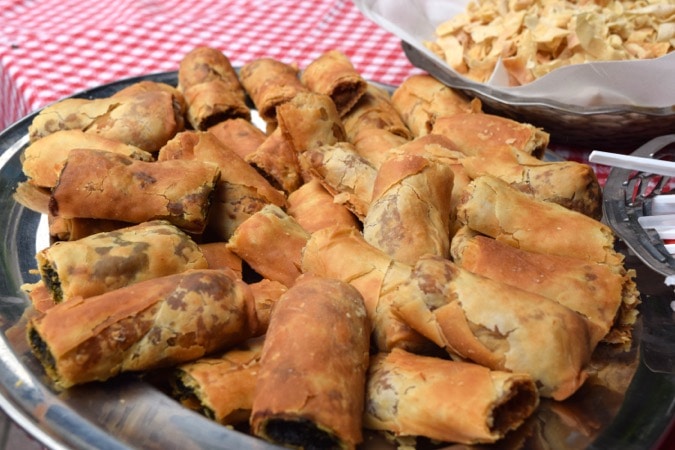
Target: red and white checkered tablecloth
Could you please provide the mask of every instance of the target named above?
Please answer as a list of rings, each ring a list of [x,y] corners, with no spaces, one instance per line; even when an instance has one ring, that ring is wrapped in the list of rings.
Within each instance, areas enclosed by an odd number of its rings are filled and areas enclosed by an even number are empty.
[[[85,0],[0,0],[0,131],[34,110],[84,89],[132,76],[176,70],[182,57],[195,46],[206,45],[221,49],[236,67],[257,58],[272,57],[303,67],[323,52],[332,48],[341,49],[367,79],[394,85],[400,84],[406,77],[419,72],[405,57],[398,38],[367,19],[350,0],[117,0],[113,2]],[[555,150],[564,157],[585,162],[587,151],[561,148]],[[598,167],[598,176],[604,180],[607,170]]]

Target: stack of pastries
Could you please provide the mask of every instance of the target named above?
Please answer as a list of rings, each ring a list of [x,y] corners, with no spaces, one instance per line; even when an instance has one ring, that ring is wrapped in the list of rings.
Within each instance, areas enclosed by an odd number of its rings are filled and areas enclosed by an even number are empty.
[[[239,427],[265,440],[289,447],[354,448],[363,442],[363,429],[462,444],[493,443],[522,425],[544,399],[562,401],[574,395],[591,375],[590,361],[598,345],[629,350],[639,301],[634,276],[614,247],[614,232],[601,222],[601,189],[591,168],[581,163],[543,159],[550,136],[538,127],[482,112],[481,105],[426,75],[413,75],[391,91],[363,79],[343,52],[326,51],[303,69],[268,57],[250,62],[236,71],[220,50],[201,46],[185,55],[179,67],[177,87],[145,80],[104,99],[60,101],[40,111],[29,128],[30,142],[22,157],[25,178],[14,195],[24,205],[47,216],[52,244],[35,255],[39,282],[23,286],[32,302],[26,325],[29,345],[56,388],[107,380],[125,371],[142,374],[161,370],[176,400],[220,423]]]

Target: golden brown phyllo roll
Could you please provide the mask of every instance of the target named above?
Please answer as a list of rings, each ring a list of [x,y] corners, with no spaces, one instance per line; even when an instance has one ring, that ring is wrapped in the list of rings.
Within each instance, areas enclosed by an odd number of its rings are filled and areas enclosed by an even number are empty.
[[[339,50],[329,50],[321,55],[309,64],[302,73],[301,80],[311,91],[327,95],[332,99],[341,116],[348,112],[365,92],[368,84],[355,69],[348,57]]]
[[[423,254],[433,254],[445,257],[449,256],[450,239],[451,197],[454,175],[450,167],[421,156],[404,154],[393,156],[385,161],[378,171],[374,187],[372,200],[363,222],[363,233],[366,241],[395,259],[411,265]]]
[[[391,353],[380,353],[371,358],[367,384],[364,427],[391,432],[398,436],[424,436],[438,441],[470,444],[495,442],[505,436],[507,432],[520,426],[535,410],[539,403],[539,396],[533,379],[528,374],[492,370],[476,364],[417,355],[396,348]]]
[[[61,171],[71,149],[84,148],[109,151],[126,155],[134,159],[150,161],[154,160],[152,154],[134,146],[93,134],[89,134],[79,129],[57,131],[42,138],[29,145],[24,151],[22,167],[24,173],[28,178],[30,183],[41,187],[52,188],[56,185]]]
[[[28,338],[32,351],[56,385],[62,388],[93,381],[104,381],[123,372],[133,372],[173,366],[240,343],[249,338],[257,327],[252,297],[246,285],[228,272],[207,269],[189,271],[141,282],[87,299],[78,298],[58,304],[30,321],[27,328]]]
[[[483,153],[489,154],[494,151],[505,148],[514,148],[539,158],[543,156],[549,141],[550,136],[545,131],[530,124],[491,114],[479,113],[458,113],[437,118],[431,131],[435,134],[440,134],[448,138],[463,152],[468,155],[473,155]]]
[[[538,200],[549,201],[598,219],[602,218],[602,193],[596,174],[590,166],[572,161],[543,161],[531,155],[516,149],[507,147],[488,152],[461,158],[461,163],[468,175],[472,178],[476,178],[482,175],[492,175],[505,181],[515,188],[530,195]]]
[[[95,234],[79,240],[55,243],[37,253],[36,258],[41,277],[55,302],[65,301],[78,297],[87,298],[141,281],[181,272],[190,269],[202,269],[207,267],[207,262],[200,249],[189,236],[176,227],[165,221],[151,221],[113,231]]]
[[[296,220],[280,208],[274,205],[267,205],[240,224],[228,242],[228,248],[244,260],[259,274],[268,279],[282,283],[290,287],[301,274],[300,268],[302,251],[311,235],[299,225]]]
[[[305,92],[309,89],[302,84],[298,76],[298,68],[293,65],[287,64],[272,58],[260,58],[243,65],[239,74],[241,83],[256,107],[261,118],[273,129],[276,125],[276,108],[294,97],[300,92]]]
[[[219,356],[204,357],[192,362],[178,366],[170,377],[170,383],[172,387],[172,395],[186,407],[199,412],[221,424],[228,425],[235,425],[249,420],[251,411],[259,367],[259,362],[263,343],[262,338],[254,338]]]
[[[197,234],[202,232],[206,225],[212,194],[220,177],[220,170],[215,164],[191,160],[176,160],[157,162],[146,162],[135,160],[123,155],[97,150],[75,149],[70,152],[57,184],[53,190],[50,202],[50,213],[65,218],[88,218],[117,220],[132,223],[139,223],[150,220],[164,219],[189,232]]]
[[[597,220],[554,203],[538,200],[508,185],[505,181],[489,175],[475,178],[467,187],[457,213],[459,221],[473,230],[519,248],[534,252],[574,257],[597,263],[604,263],[621,271],[624,257],[614,249],[615,235],[609,227]]]
[[[239,81],[238,76],[227,57],[218,49],[207,47],[198,47],[185,55],[180,63],[178,73],[178,87],[184,95],[188,107],[186,117],[195,130],[205,130],[214,125],[225,120],[237,118],[250,119],[251,114],[246,102],[246,94]]]
[[[606,265],[572,257],[538,253],[523,250],[463,228],[453,238],[451,251],[454,262],[472,272],[550,298],[588,318],[594,342],[604,341],[611,343],[629,344],[631,340],[630,327],[626,327],[626,320],[632,325],[631,314],[627,313],[635,309],[639,301],[632,274],[624,271],[617,271]]]
[[[349,284],[336,280],[309,276],[300,280],[281,297],[275,307],[263,347],[250,422],[252,431],[255,435],[278,444],[300,448],[331,448],[354,449],[362,440],[362,421],[366,372],[368,368],[370,327],[361,295]]]
[[[381,351],[388,351],[397,347],[416,352],[424,352],[431,348],[431,342],[409,326],[393,311],[392,302],[397,298],[399,288],[408,281],[413,267],[395,260],[384,252],[367,243],[361,232],[352,227],[333,226],[316,231],[311,236],[302,253],[302,272],[348,282],[358,290],[363,297],[367,312],[373,327],[373,343]]]
[[[184,130],[184,121],[180,104],[172,93],[162,89],[158,89],[124,95],[116,95],[108,98],[94,99],[71,98],[57,102],[43,109],[34,119],[29,127],[29,134],[31,143],[59,130],[81,129],[86,132],[134,146],[149,152],[155,152],[178,132]]]
[[[445,349],[455,358],[467,359],[492,369],[527,373],[536,381],[541,396],[562,400],[572,395],[588,377],[587,366],[594,348],[594,344],[587,320],[579,314],[545,297],[474,274],[443,258],[430,256],[420,258],[415,266],[409,282],[399,288],[399,294],[393,302],[394,311],[409,325]]]
[[[220,176],[211,199],[205,233],[205,239],[226,240],[230,238],[236,228],[245,220],[268,204],[284,206],[286,200],[283,193],[273,188],[269,182],[235,152],[230,146],[223,143],[209,132],[186,131],[180,133],[163,147],[158,154],[158,162],[181,160],[215,164],[219,168]]]
[[[471,100],[463,94],[449,87],[430,75],[426,74],[417,74],[406,78],[394,92],[391,97],[392,104],[399,113],[403,121],[411,131],[414,137],[419,137],[431,133],[433,126],[438,118],[459,113],[481,112],[481,105],[478,99]]]

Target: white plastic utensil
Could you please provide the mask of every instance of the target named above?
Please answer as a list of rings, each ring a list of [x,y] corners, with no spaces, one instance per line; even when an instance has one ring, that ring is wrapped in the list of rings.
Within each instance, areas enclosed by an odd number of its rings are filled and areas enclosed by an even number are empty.
[[[613,153],[594,150],[589,154],[589,161],[597,164],[601,164],[624,169],[635,170],[647,173],[671,176],[675,177],[675,162],[661,160],[630,155],[617,154]]]

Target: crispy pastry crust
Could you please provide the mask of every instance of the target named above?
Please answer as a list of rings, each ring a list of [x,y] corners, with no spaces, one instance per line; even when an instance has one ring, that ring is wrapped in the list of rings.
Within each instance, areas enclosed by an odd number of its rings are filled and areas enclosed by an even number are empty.
[[[439,358],[421,356],[395,348],[391,353],[380,353],[371,359],[367,385],[364,427],[392,432],[398,436],[423,436],[444,442],[453,442],[466,444],[491,443],[501,439],[508,431],[518,428],[535,410],[539,402],[539,396],[533,379],[527,374],[492,370],[476,364],[446,360]]]
[[[344,116],[356,103],[367,89],[367,83],[355,69],[348,57],[339,50],[329,50],[321,55],[309,64],[301,74],[301,80],[311,91],[327,95],[332,99],[340,115]]]
[[[390,157],[379,169],[373,191],[373,198],[363,222],[363,232],[365,240],[397,260],[410,265],[414,264],[419,257],[425,254],[433,254],[445,257],[449,256],[450,239],[451,199],[454,174],[449,166],[433,161],[422,156],[404,154]]]
[[[532,292],[540,294],[584,315],[592,323],[593,343],[603,340],[615,343],[617,333],[623,333],[621,307],[634,309],[639,302],[635,290],[630,287],[635,284],[630,274],[617,272],[606,265],[586,261],[576,258],[531,252],[516,248],[491,238],[473,233],[464,227],[453,239],[451,250],[453,261],[468,271]],[[630,333],[623,335],[622,344],[630,343],[631,336]],[[608,335],[615,325],[617,329],[612,334]]]
[[[178,89],[183,93],[188,107],[186,115],[188,120],[195,130],[205,130],[214,125],[225,120],[239,118],[249,120],[251,116],[250,111],[246,103],[246,94],[230,61],[220,50],[208,47],[198,47],[185,55],[180,63],[178,73]]]
[[[172,395],[186,407],[201,413],[223,425],[236,425],[249,420],[259,368],[259,362],[263,343],[261,338],[254,338],[218,357],[205,357],[195,361],[178,366],[171,376]]]
[[[297,277],[301,275],[300,266],[302,250],[311,235],[299,225],[297,221],[280,208],[274,205],[267,205],[242,223],[236,230],[228,242],[228,248],[243,259],[259,274],[268,279],[282,283],[289,287],[293,285]]]
[[[440,134],[447,137],[463,152],[467,155],[474,155],[483,153],[488,155],[500,148],[514,148],[538,158],[542,158],[549,141],[549,135],[545,131],[530,124],[491,114],[466,112],[440,117],[434,123],[432,133]]]
[[[459,113],[472,112],[480,112],[481,108],[480,101],[476,100],[472,101],[463,95],[442,83],[428,74],[417,74],[406,78],[392,94],[391,99],[393,105],[415,138],[431,133],[433,126],[438,118]]]
[[[588,376],[586,369],[594,348],[587,321],[583,316],[545,297],[474,274],[443,258],[430,256],[420,258],[408,283],[400,289],[393,306],[398,315],[412,327],[446,349],[453,356],[473,361],[492,369],[528,373],[538,385],[542,396],[562,400],[573,394],[584,382]]]
[[[511,187],[504,181],[492,176],[486,175],[474,179],[465,190],[462,202],[458,208],[458,220],[473,230],[514,246],[529,251],[579,258],[590,262],[605,263],[618,270],[623,270],[623,256],[614,249],[615,235],[609,227],[597,220],[554,203],[537,200]]]
[[[370,327],[361,295],[352,286],[338,280],[315,277],[304,277],[280,298],[273,312],[263,348],[251,419],[251,427],[254,434],[278,444],[304,446],[331,443],[326,448],[354,449],[362,440],[362,421],[366,372],[368,367]]]
[[[207,267],[207,262],[200,249],[189,236],[176,227],[165,221],[151,221],[113,231],[98,233],[75,241],[57,242],[37,253],[36,258],[40,274],[55,302],[65,301],[78,297],[87,298],[138,282],[185,271],[191,269],[203,269]]]
[[[275,126],[277,118],[276,108],[294,97],[300,92],[305,92],[309,89],[302,84],[298,76],[298,71],[296,67],[271,58],[260,58],[245,64],[239,72],[240,80],[243,86],[255,105],[261,118],[267,122],[269,126]]]
[[[136,223],[158,219],[164,219],[189,232],[200,233],[205,229],[212,194],[220,177],[220,170],[215,164],[197,161],[179,160],[156,162],[137,161],[123,155],[96,150],[74,149],[69,154],[68,159],[50,199],[50,214],[67,218],[85,218],[108,219]]]
[[[373,340],[379,351],[388,351],[396,347],[416,352],[427,352],[432,345],[428,340],[401,320],[393,311],[392,303],[397,296],[399,287],[409,279],[412,268],[406,264],[396,261],[384,252],[367,243],[360,232],[352,227],[343,227],[335,226],[316,231],[311,236],[302,254],[302,271],[320,276],[339,279],[350,283],[362,294],[370,320],[373,325]]]
[[[29,178],[29,182],[40,187],[52,188],[57,184],[60,173],[67,159],[69,151],[76,148],[87,148],[108,151],[123,154],[132,158],[144,161],[154,161],[152,154],[134,146],[93,134],[89,134],[79,129],[61,130],[48,135],[32,143],[24,150],[22,168],[25,175]]]
[[[344,205],[336,203],[333,196],[324,188],[318,179],[314,178],[303,185],[288,196],[288,214],[294,218],[304,229],[310,233],[326,227],[338,225],[349,227],[360,228],[361,224],[351,212]]]
[[[246,285],[228,272],[213,270],[193,270],[141,282],[97,296],[84,299],[79,297],[52,307],[42,315],[31,320],[27,327],[28,339],[33,352],[57,386],[63,388],[93,381],[104,381],[122,372],[149,370],[194,360],[207,354],[242,342],[251,336],[257,326],[252,297]]]

